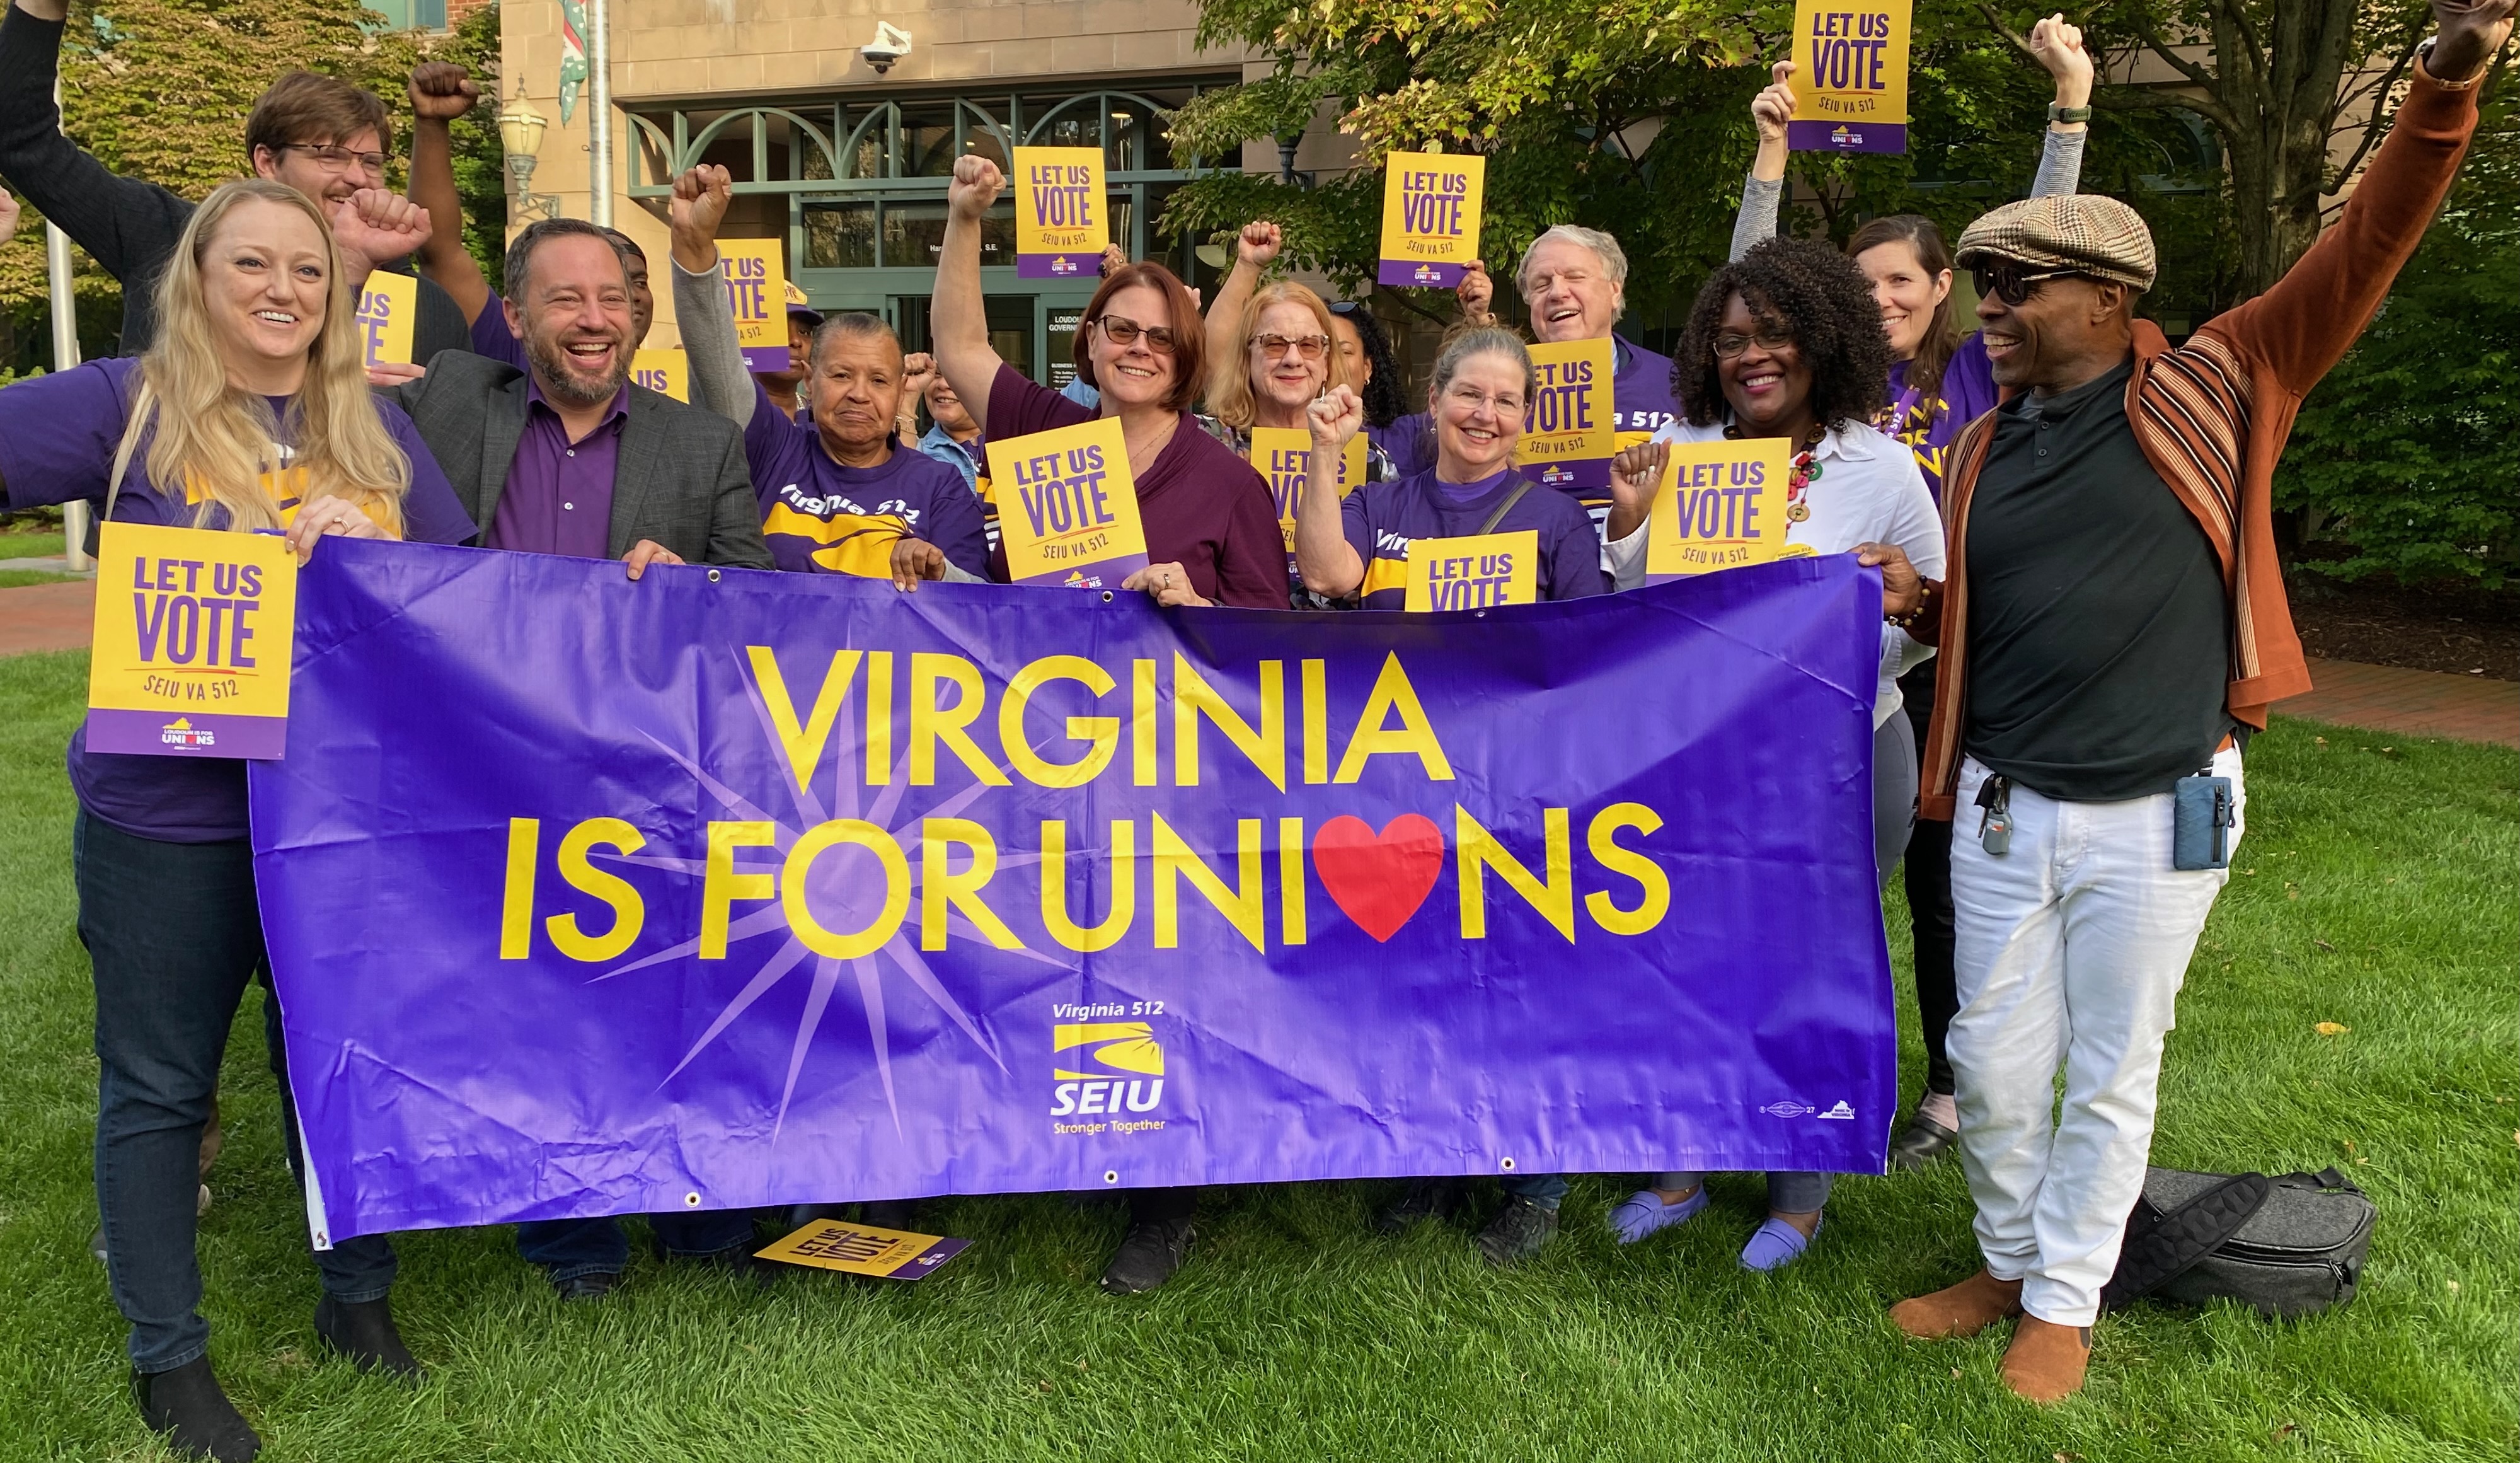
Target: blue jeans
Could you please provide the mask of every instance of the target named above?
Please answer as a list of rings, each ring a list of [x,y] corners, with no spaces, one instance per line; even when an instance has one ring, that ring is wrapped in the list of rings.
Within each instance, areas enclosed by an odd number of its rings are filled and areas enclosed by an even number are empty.
[[[209,1329],[198,1311],[202,1286],[195,1249],[199,1153],[230,1027],[264,955],[248,845],[242,841],[188,846],[136,837],[81,812],[74,823],[72,852],[80,937],[91,955],[96,1000],[95,1045],[100,1064],[95,1173],[112,1295],[130,1326],[126,1347],[134,1368],[146,1374],[172,1370],[205,1354]],[[383,1298],[397,1266],[389,1240],[370,1236],[346,1240],[314,1257],[326,1293],[346,1303]],[[298,1163],[295,1117],[286,1074],[276,999],[266,1001],[266,1029],[293,1176]]]
[[[591,1274],[619,1274],[627,1266],[628,1245],[617,1218],[595,1217],[525,1222],[517,1227],[517,1244],[523,1258],[542,1267],[556,1284]],[[752,1218],[749,1210],[648,1214],[649,1225],[670,1257],[703,1258],[748,1245],[752,1238]]]
[[[1545,1210],[1557,1210],[1570,1187],[1567,1176],[1552,1175],[1517,1175],[1501,1180],[1506,1194],[1527,1199]]]

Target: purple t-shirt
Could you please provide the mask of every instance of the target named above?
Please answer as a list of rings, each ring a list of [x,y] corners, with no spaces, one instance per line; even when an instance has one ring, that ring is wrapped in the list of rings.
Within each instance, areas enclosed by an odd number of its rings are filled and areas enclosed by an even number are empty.
[[[483,544],[502,550],[600,559],[611,558],[609,529],[621,437],[626,424],[630,390],[626,385],[617,392],[603,421],[578,441],[569,441],[566,428],[528,374],[526,421]]]
[[[502,298],[494,295],[472,324],[470,332],[472,352],[514,366],[522,372],[529,369],[522,343],[508,326]]]
[[[1258,472],[1185,414],[1172,437],[1151,465],[1131,464],[1150,564],[1180,562],[1199,597],[1238,608],[1283,609],[1288,607],[1284,545],[1272,493]],[[1003,366],[989,392],[986,430],[992,439],[1001,440],[1094,420],[1097,413]],[[992,559],[992,577],[1007,578],[1002,549]]]
[[[852,573],[872,577],[888,576],[891,546],[901,526],[942,550],[951,563],[970,573],[987,575],[989,553],[979,499],[954,466],[895,442],[883,463],[864,470],[841,465],[823,447],[817,428],[791,422],[780,413],[756,380],[756,405],[744,434],[746,457],[764,515],[763,533],[778,570]]]
[[[1474,484],[1450,484],[1439,481],[1432,469],[1395,481],[1372,482],[1355,489],[1342,503],[1344,535],[1365,565],[1361,609],[1395,610],[1405,609],[1410,547],[1418,539],[1468,536],[1479,533],[1501,496],[1526,480],[1510,467]],[[1487,532],[1536,531],[1540,548],[1535,586],[1543,602],[1607,593],[1608,585],[1600,568],[1600,542],[1589,516],[1571,496],[1534,483]]]
[[[1655,431],[1680,419],[1679,405],[1672,389],[1673,360],[1613,335],[1615,369],[1613,380],[1614,427],[1623,447],[1647,440]],[[1387,429],[1369,429],[1370,439],[1389,455],[1396,475],[1405,479],[1432,469],[1437,458],[1432,416],[1419,413],[1398,419]],[[1559,489],[1576,497],[1590,515],[1598,532],[1604,529],[1611,505],[1607,487],[1566,487]]]
[[[1934,399],[1928,401],[1906,386],[1910,361],[1894,362],[1890,379],[1891,402],[1875,425],[1911,449],[1938,504],[1950,446],[1964,426],[1998,405],[2000,393],[1979,333],[1972,332],[1961,342],[1947,364]]]
[[[0,389],[0,476],[12,510],[107,498],[114,455],[138,386],[139,359],[114,357]],[[68,774],[81,804],[91,815],[137,837],[186,844],[244,839],[248,833],[244,761],[87,753],[84,724],[69,740]],[[379,415],[411,463],[412,482],[403,504],[404,539],[458,544],[472,537],[473,526],[413,424],[398,406],[377,398]],[[135,452],[111,515],[114,522],[193,527],[196,510],[179,489],[169,493],[147,477],[145,441]],[[276,422],[287,426],[290,398],[269,398]],[[284,524],[293,518],[298,500],[285,496],[277,501]],[[214,508],[202,527],[222,527],[225,514]]]

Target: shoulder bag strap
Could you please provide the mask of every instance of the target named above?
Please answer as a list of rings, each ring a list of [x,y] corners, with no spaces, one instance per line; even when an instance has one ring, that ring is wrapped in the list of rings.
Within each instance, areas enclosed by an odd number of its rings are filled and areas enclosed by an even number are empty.
[[[2140,1198],[2130,1219],[2117,1269],[2102,1293],[2102,1308],[2112,1310],[2153,1292],[2188,1270],[2226,1243],[2265,1204],[2274,1185],[2265,1174],[2255,1172],[2231,1176],[2172,1211],[2161,1213]]]
[[[1492,532],[1507,514],[1534,485],[1530,479],[1524,478],[1490,513],[1478,531],[1481,536]]]

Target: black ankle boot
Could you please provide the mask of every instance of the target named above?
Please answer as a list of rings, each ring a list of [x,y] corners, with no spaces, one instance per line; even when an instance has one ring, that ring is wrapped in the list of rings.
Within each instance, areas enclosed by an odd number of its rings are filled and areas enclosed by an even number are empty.
[[[240,1463],[257,1457],[262,1440],[225,1394],[204,1356],[172,1370],[154,1374],[133,1374],[133,1394],[146,1426],[162,1436],[173,1450],[187,1457]]]
[[[315,1310],[314,1323],[320,1343],[363,1370],[380,1371],[402,1381],[417,1381],[423,1371],[400,1338],[386,1298],[357,1303],[342,1302],[327,1295]]]

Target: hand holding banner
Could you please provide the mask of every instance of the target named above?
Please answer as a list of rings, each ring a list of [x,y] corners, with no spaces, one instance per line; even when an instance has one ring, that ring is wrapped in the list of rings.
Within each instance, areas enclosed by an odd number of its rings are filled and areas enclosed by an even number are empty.
[[[1016,148],[1013,155],[1016,217],[1017,278],[1052,279],[1091,276],[1099,269],[1100,257],[1109,241],[1104,155],[1101,148]]]
[[[1562,490],[1575,487],[1607,488],[1609,460],[1615,454],[1614,347],[1608,339],[1533,344],[1529,349],[1535,368],[1530,423],[1516,444],[1514,460],[1538,484]]]
[[[1378,282],[1383,285],[1451,288],[1459,284],[1467,266],[1477,260],[1482,213],[1485,157],[1473,154],[1390,153],[1387,157]]]
[[[998,488],[1002,538],[1012,582],[1110,590],[1148,562],[1139,506],[1120,423],[1114,417],[987,443],[991,480]]]
[[[1664,474],[1650,510],[1645,582],[1651,583],[1713,571],[1770,562],[1784,555],[1791,467],[1787,438],[1767,437],[1672,444]]]
[[[413,364],[415,321],[418,303],[418,278],[382,270],[372,271],[362,288],[356,317],[365,347],[365,365]]]
[[[1902,153],[1906,152],[1912,0],[1797,0],[1792,46],[1797,105],[1787,127],[1788,147],[1801,151]]]
[[[285,754],[298,563],[285,539],[276,535],[110,523],[101,528],[86,744],[90,752],[238,758],[278,758]]]
[[[1537,603],[1538,531],[1523,531],[1415,540],[1409,550],[1409,577],[1404,608],[1408,612],[1481,609]]]
[[[718,244],[729,296],[747,371],[759,373],[785,371],[788,360],[786,304],[787,280],[784,265],[784,246],[780,240],[719,240]]]

